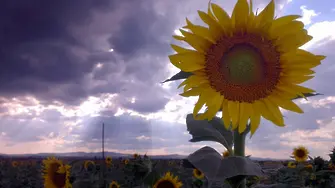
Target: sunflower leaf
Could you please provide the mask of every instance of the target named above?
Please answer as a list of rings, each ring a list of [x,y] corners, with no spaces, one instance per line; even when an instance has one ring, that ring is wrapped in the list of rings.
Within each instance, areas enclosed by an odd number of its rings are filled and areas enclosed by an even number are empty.
[[[171,81],[179,80],[181,79],[185,79],[192,75],[192,73],[188,72],[181,71],[179,72],[170,78],[160,83],[165,83]]]
[[[203,172],[210,182],[222,182],[229,178],[240,176],[263,176],[264,174],[262,170],[260,165],[254,162],[250,159],[245,157],[236,156],[232,156],[224,158],[222,158],[221,154],[211,147],[206,146],[198,150],[188,156],[188,161],[198,169]]]
[[[320,93],[303,93],[303,94],[307,99],[307,97],[311,97],[320,95],[324,95]],[[299,99],[304,97],[302,97],[302,96],[298,96],[292,99],[293,100]]]
[[[191,142],[212,141],[217,142],[230,149],[232,147],[233,143],[233,132],[230,130],[225,129],[223,122],[220,118],[216,117],[212,118],[214,119],[209,121],[207,120],[196,120],[194,119],[192,114],[188,114],[186,118],[187,129],[192,136],[192,139],[188,140]]]

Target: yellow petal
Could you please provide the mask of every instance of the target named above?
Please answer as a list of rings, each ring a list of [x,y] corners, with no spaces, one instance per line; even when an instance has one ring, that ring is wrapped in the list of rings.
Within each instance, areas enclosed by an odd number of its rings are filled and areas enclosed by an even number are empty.
[[[233,129],[236,129],[238,125],[239,115],[239,102],[233,101],[228,101],[228,107],[229,113],[231,116],[232,121],[232,125]]]
[[[207,13],[211,18],[215,20],[216,19],[212,11],[211,10],[211,5],[210,7],[211,3],[211,0],[209,0],[208,4],[208,8]]]
[[[304,26],[303,22],[299,21],[293,21],[291,22],[290,22],[277,28],[276,30],[272,30],[270,31],[270,35],[273,39],[274,38],[280,37],[288,35],[295,34],[300,31],[304,28]]]
[[[206,97],[205,99],[204,95],[199,95],[199,97],[197,103],[196,103],[194,108],[193,111],[193,118],[195,118],[198,114],[199,112],[206,102]]]
[[[184,41],[185,39],[185,37],[177,35],[173,35],[173,38],[180,41]]]
[[[214,14],[218,20],[219,23],[223,29],[226,34],[228,34],[230,33],[232,28],[231,21],[230,17],[227,12],[218,5],[213,3],[212,2],[211,6],[213,10]]]
[[[204,38],[191,33],[183,30],[180,30],[180,32],[186,37],[183,40],[186,42],[191,46],[198,51],[202,53],[206,53],[209,48],[212,44],[211,42]]]
[[[301,18],[301,16],[299,15],[289,15],[285,16],[275,19],[272,24],[270,30],[270,32],[278,31],[278,28],[289,23],[290,22],[299,18]]]
[[[240,103],[240,107],[239,122],[238,129],[239,133],[241,133],[246,129],[247,123],[249,118],[252,113],[252,105],[249,103]]]
[[[206,60],[205,59],[205,55],[202,54],[198,52],[194,51],[193,52],[181,53],[174,54],[169,56],[171,60],[171,58],[175,60],[179,60],[182,63],[190,63],[204,65]]]
[[[232,13],[232,18],[235,28],[245,28],[246,24],[247,25],[249,13],[249,6],[247,0],[238,0],[236,4]]]
[[[267,109],[270,113],[272,117],[271,120],[274,123],[279,126],[285,126],[282,113],[280,111],[278,105],[275,104],[271,101],[266,98],[264,99],[263,100],[263,101]]]
[[[178,53],[185,53],[192,52],[196,52],[196,51],[184,48],[181,47],[173,44],[171,44],[171,46],[173,49],[174,50]]]
[[[287,52],[295,49],[302,46],[303,45],[310,41],[313,37],[308,35],[306,30],[304,30],[298,34],[295,34],[287,35],[282,38],[280,38],[275,42],[278,46],[278,50],[281,52]]]
[[[202,63],[200,58],[196,61],[191,61],[196,57],[191,57],[197,53],[185,53],[183,54],[178,54],[170,55],[169,58],[171,63],[178,68],[186,72],[190,72],[195,71],[201,69],[203,69],[205,64],[203,61]],[[199,55],[198,57],[200,57]]]
[[[192,75],[190,76],[181,83],[178,87],[178,89],[183,86],[186,85],[190,86],[191,85],[192,87],[197,86],[203,83],[207,83],[209,82],[208,79],[207,80],[205,76],[193,75]]]
[[[292,68],[290,69],[285,69],[282,71],[282,75],[285,76],[297,76],[310,75],[315,73],[315,71],[309,69],[295,68],[296,69]]]
[[[315,91],[311,89],[298,85],[297,85],[290,83],[285,83],[279,82],[278,86],[277,84],[277,89],[278,89],[285,92],[289,93],[293,95],[298,95],[304,93],[314,93]]]
[[[231,117],[229,116],[228,101],[226,100],[225,99],[222,103],[222,117],[224,124],[225,128],[228,130],[231,124]]]
[[[315,77],[313,76],[305,76],[307,75],[301,76],[295,76],[291,75],[293,76],[286,76],[281,78],[281,80],[284,80],[282,81],[287,82],[295,84],[300,84],[305,82]]]
[[[204,22],[205,23],[209,26],[209,29],[212,34],[215,38],[216,39],[222,35],[223,33],[223,31],[221,27],[218,22],[209,16],[209,15],[202,11],[198,11],[198,13],[200,17]]]
[[[208,119],[211,120],[217,113],[222,105],[222,102],[224,98],[223,97],[219,92],[215,92],[215,95],[213,95],[211,100],[210,103],[206,103],[208,104]]]
[[[210,85],[208,81],[204,81],[204,82],[197,83],[193,82],[187,83],[187,86],[186,84],[183,90],[185,91],[183,92],[185,92],[190,89],[194,87],[198,87],[202,88],[206,87]]]
[[[274,18],[274,14],[275,8],[274,1],[272,0],[270,2],[264,9],[257,17],[257,20],[261,23],[258,23],[262,26],[271,24]]]
[[[292,101],[290,100],[280,98],[278,95],[271,95],[270,97],[269,95],[269,100],[273,101],[275,103],[284,109],[298,113],[303,113],[303,110],[297,105]]]
[[[192,24],[186,17],[187,27],[189,29],[196,35],[203,37],[213,43],[215,42],[215,41],[208,28],[201,26]]]
[[[253,105],[257,110],[258,108],[258,110],[263,117],[268,120],[271,121],[276,124],[277,122],[278,124],[278,122],[271,112],[269,110],[263,101],[255,101]]]
[[[202,90],[201,88],[193,88],[185,92],[180,94],[180,95],[184,97],[197,96],[201,94]]]
[[[253,112],[252,116],[250,118],[250,122],[251,130],[250,128],[251,136],[252,136],[258,128],[260,123],[261,117],[260,109],[258,109],[256,105],[252,104]]]

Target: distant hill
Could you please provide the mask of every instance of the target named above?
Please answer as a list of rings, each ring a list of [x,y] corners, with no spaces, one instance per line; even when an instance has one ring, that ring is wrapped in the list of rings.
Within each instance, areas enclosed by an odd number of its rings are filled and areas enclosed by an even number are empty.
[[[26,154],[0,154],[0,157],[21,157],[25,158],[28,157],[39,158],[43,158],[51,156],[64,157],[71,157],[84,158],[88,158],[101,157],[103,153],[99,152],[71,152],[67,153],[46,153]],[[147,155],[151,157],[149,158],[158,159],[183,159],[188,157],[184,155],[173,154],[169,154],[171,155]],[[125,154],[114,152],[105,152],[105,156],[112,156],[113,158],[124,157],[131,157],[131,155],[129,154]],[[249,157],[253,160],[258,161],[279,161],[284,159],[275,159],[267,158],[251,157],[253,156]]]
[[[99,152],[70,152],[68,153],[46,153],[26,154],[0,154],[0,157],[26,157],[43,158],[51,156],[64,157],[69,157],[88,158],[101,157],[103,153]],[[176,154],[173,154],[169,155],[147,155],[154,159],[180,159],[188,157],[186,156]],[[105,156],[111,156],[116,158],[119,157],[131,157],[131,155],[129,154],[125,154],[113,152],[105,152]]]

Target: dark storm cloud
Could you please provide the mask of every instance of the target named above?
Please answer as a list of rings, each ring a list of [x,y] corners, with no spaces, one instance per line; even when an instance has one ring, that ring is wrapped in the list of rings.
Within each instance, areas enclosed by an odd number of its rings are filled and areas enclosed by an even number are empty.
[[[176,25],[170,18],[159,14],[154,8],[154,4],[151,0],[147,1],[92,0],[58,1],[43,1],[39,0],[32,3],[28,3],[16,1],[3,1],[0,11],[0,60],[1,64],[0,75],[0,96],[10,97],[25,95],[33,95],[46,104],[55,100],[70,105],[77,105],[88,96],[97,95],[104,93],[121,93],[127,88],[133,92],[132,96],[136,97],[139,105],[127,104],[126,98],[120,98],[121,102],[127,107],[145,112],[156,111],[164,107],[167,101],[162,88],[158,87],[148,93],[148,87],[157,84],[167,76],[167,54],[171,51],[166,38],[170,38]],[[101,51],[100,43],[95,44],[102,36],[107,36],[105,40],[110,43],[110,47],[114,48],[114,53]],[[99,69],[94,66],[99,62],[104,66]],[[144,85],[141,89],[135,85]],[[146,103],[150,97],[152,102]],[[148,107],[149,104],[158,106]]]
[[[61,0],[57,1],[49,0],[23,1],[15,0],[2,0],[0,10],[0,60],[1,64],[0,75],[0,95],[11,96],[17,96],[27,94],[31,94],[47,98],[49,97],[42,94],[45,92],[49,92],[62,84],[73,83],[81,83],[82,77],[91,70],[94,62],[88,62],[80,57],[76,50],[85,50],[80,41],[76,39],[70,29],[72,27],[90,23],[91,15],[92,11],[103,10],[107,8],[111,9],[111,1],[105,0],[75,0],[71,1]]]
[[[108,40],[114,48],[116,52],[117,52],[127,57],[137,55],[145,49],[147,53],[148,52],[156,54],[161,53],[165,54],[169,50],[169,46],[159,38],[167,34],[171,35],[171,34],[175,28],[171,27],[172,26],[169,17],[159,16],[153,9],[153,4],[148,3],[136,3],[138,7],[132,11],[128,13],[127,18],[121,23],[119,31]]]

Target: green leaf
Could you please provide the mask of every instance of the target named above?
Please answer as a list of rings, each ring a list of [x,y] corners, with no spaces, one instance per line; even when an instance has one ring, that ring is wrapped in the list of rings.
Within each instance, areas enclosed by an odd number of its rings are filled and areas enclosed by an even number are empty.
[[[188,72],[181,71],[179,72],[170,78],[162,82],[163,83],[167,82],[172,81],[183,79],[185,79],[192,75],[192,73]]]
[[[303,93],[303,94],[307,99],[307,97],[311,97],[320,95],[324,95],[320,93]],[[292,99],[293,100],[302,98],[304,97],[298,96]]]
[[[212,141],[213,141],[221,144],[227,148],[227,149],[232,147],[233,143],[233,132],[230,130],[225,129],[223,122],[220,118],[216,117],[214,117],[212,121],[204,120],[196,120],[194,119],[192,114],[188,114],[186,118],[187,129],[192,136],[192,139],[190,139],[190,142]]]
[[[206,177],[207,177],[209,181],[214,182],[224,182],[228,178],[230,178],[241,175],[248,176],[263,176],[264,174],[262,170],[260,165],[245,157],[236,156],[232,156],[224,158],[214,149],[210,147],[206,146],[198,150],[188,156],[188,161],[194,165],[198,169],[203,172]]]

